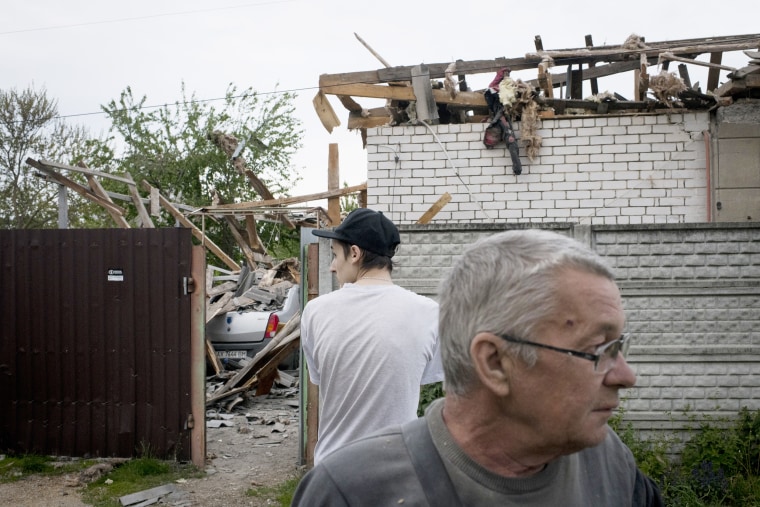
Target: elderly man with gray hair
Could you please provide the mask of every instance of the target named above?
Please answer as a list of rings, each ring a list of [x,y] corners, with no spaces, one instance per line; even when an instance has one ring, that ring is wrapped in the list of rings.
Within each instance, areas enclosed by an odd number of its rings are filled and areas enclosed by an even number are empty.
[[[332,454],[302,479],[291,505],[327,506],[392,505],[467,506],[494,505],[546,506],[662,506],[658,487],[638,469],[631,452],[606,424],[620,404],[619,391],[633,386],[637,377],[624,358],[629,345],[622,302],[612,271],[596,253],[574,240],[557,233],[537,230],[514,230],[485,237],[467,249],[441,285],[439,328],[445,380],[445,397],[432,403],[423,418],[376,432]]]

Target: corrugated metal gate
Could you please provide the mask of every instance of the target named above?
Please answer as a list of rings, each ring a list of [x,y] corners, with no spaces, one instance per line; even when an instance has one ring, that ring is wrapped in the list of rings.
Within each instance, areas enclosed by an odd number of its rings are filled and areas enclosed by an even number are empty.
[[[159,229],[31,230],[0,231],[0,452],[34,453],[76,456],[136,456],[147,450],[154,456],[187,459],[191,456],[191,391],[198,382],[191,382],[191,340],[193,320],[188,283],[192,286],[192,242],[189,228]]]

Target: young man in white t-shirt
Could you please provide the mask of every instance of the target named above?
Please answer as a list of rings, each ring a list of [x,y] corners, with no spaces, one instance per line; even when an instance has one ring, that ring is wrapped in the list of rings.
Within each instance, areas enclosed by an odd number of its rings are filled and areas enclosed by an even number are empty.
[[[443,381],[438,338],[438,304],[432,299],[421,296],[394,284],[391,275],[393,267],[392,258],[401,239],[395,225],[381,213],[367,208],[354,209],[335,230],[314,230],[313,235],[332,239],[332,257],[331,268],[342,288],[309,301],[301,318],[301,341],[311,381],[319,387],[319,426],[314,458],[315,465],[330,453],[347,443],[389,425],[400,424],[416,418],[421,385]]]

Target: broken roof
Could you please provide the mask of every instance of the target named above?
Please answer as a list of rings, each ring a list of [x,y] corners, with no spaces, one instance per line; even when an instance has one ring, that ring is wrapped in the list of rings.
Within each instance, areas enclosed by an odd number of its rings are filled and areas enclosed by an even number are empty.
[[[482,91],[472,91],[467,87],[467,76],[495,73],[504,68],[536,71],[535,78],[525,81],[536,89],[536,97],[542,109],[551,115],[582,111],[591,113],[656,111],[660,109],[672,110],[674,105],[691,109],[701,109],[730,104],[735,97],[760,97],[760,34],[739,35],[652,42],[633,34],[622,45],[594,46],[590,35],[586,36],[586,47],[557,50],[544,50],[540,35],[534,39],[536,50],[521,57],[439,63],[417,66],[391,66],[378,57],[387,66],[376,70],[335,74],[321,74],[319,82],[320,89],[314,100],[315,109],[327,131],[341,125],[325,95],[335,95],[349,112],[347,129],[361,129],[394,124],[393,107],[363,108],[358,101],[362,98],[387,99],[389,104],[410,102],[418,99],[411,81],[422,69],[432,82],[432,97],[438,109],[448,111],[441,123],[481,122],[489,114]],[[634,72],[634,97],[629,99],[617,93],[599,99],[597,79],[630,71]],[[688,72],[689,65],[709,67],[706,92],[691,84]],[[666,99],[669,84],[648,75],[648,66],[661,65],[661,76],[679,81],[678,92],[672,102]],[[734,68],[721,64],[723,53],[741,51],[750,59],[746,67]],[[593,96],[583,100],[581,93],[583,81],[590,81]],[[727,82],[719,85],[720,70],[729,71]],[[669,71],[670,61],[678,63],[678,75]],[[709,62],[695,59],[702,54],[710,54]],[[555,97],[555,88],[566,91],[562,97]],[[654,99],[647,99],[647,91],[653,92]]]

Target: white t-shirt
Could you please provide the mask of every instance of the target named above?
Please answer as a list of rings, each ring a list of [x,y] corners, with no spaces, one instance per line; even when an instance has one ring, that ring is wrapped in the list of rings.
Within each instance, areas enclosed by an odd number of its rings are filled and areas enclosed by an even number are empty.
[[[315,464],[328,454],[347,443],[389,425],[396,425],[417,418],[420,385],[443,381],[438,338],[438,305],[435,301],[395,285],[367,285],[345,284],[341,289],[314,299],[305,306],[301,321],[301,342],[312,383],[319,385],[319,428],[314,460]]]

